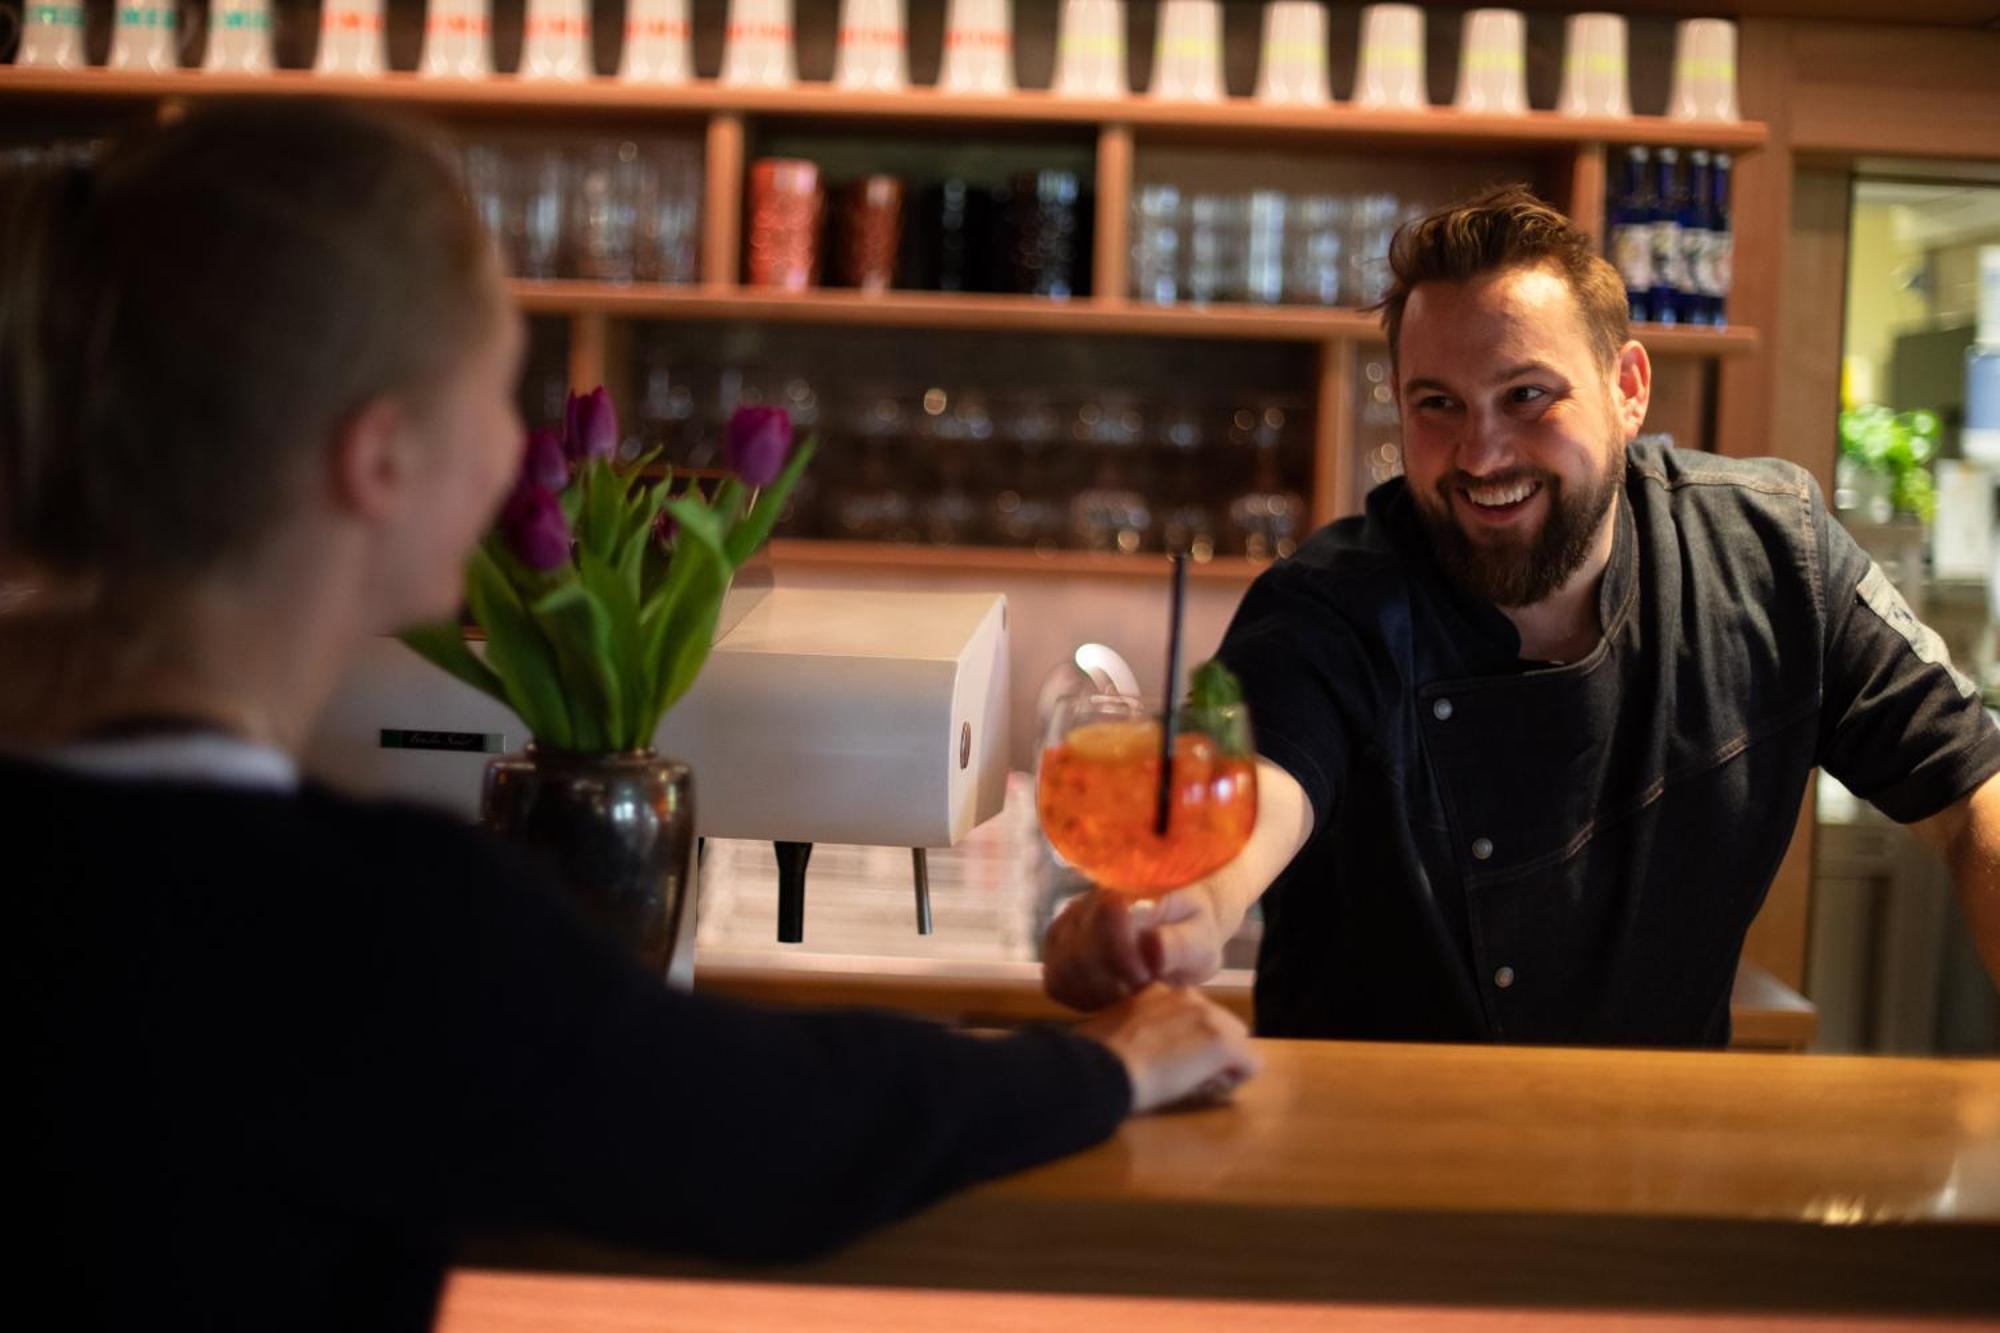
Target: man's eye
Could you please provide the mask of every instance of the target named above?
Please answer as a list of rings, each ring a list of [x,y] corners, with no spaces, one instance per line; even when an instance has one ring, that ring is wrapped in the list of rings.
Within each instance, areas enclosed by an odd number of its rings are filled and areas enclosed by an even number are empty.
[[[1418,410],[1434,411],[1445,410],[1450,406],[1451,400],[1443,395],[1430,394],[1420,397],[1417,403]]]
[[[1547,396],[1547,391],[1537,386],[1527,385],[1520,385],[1509,390],[1509,400],[1516,403],[1530,403],[1538,401]]]

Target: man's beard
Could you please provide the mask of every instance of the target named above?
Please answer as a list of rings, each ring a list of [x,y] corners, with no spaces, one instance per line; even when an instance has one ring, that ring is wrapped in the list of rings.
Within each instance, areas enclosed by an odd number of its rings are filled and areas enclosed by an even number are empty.
[[[1539,602],[1562,587],[1587,558],[1601,523],[1618,493],[1624,470],[1624,449],[1618,448],[1604,471],[1572,495],[1559,477],[1540,469],[1522,468],[1476,479],[1456,470],[1443,476],[1432,494],[1411,490],[1438,560],[1448,578],[1469,593],[1501,607],[1521,607]],[[1459,490],[1475,482],[1482,486],[1528,481],[1538,483],[1548,499],[1547,514],[1537,534],[1525,542],[1495,534],[1496,540],[1480,542],[1469,537],[1453,515],[1456,506],[1471,503]]]

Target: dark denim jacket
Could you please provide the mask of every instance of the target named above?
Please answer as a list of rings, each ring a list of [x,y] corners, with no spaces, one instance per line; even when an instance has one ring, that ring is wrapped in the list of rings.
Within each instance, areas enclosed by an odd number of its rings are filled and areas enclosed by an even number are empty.
[[[2000,734],[1939,645],[1826,510],[1808,474],[1788,464],[1633,446],[1618,514],[1616,547],[1599,595],[1604,639],[1585,659],[1554,667],[1522,662],[1512,623],[1440,576],[1402,480],[1371,493],[1365,516],[1332,524],[1252,586],[1221,651],[1244,679],[1262,753],[1298,777],[1315,809],[1315,836],[1265,896],[1266,934],[1257,976],[1257,1030],[1270,1036],[1677,1045],[1726,1044],[1731,986],[1743,939],[1790,841],[1809,774],[1818,763],[1898,820],[1932,815],[2000,769]]]

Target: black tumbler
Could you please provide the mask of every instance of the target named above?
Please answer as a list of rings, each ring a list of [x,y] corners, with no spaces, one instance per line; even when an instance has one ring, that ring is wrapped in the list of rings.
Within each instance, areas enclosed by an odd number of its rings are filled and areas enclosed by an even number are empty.
[[[1045,170],[1014,177],[1005,211],[1008,234],[1008,290],[1060,299],[1087,294],[1090,243],[1089,200],[1077,172]]]

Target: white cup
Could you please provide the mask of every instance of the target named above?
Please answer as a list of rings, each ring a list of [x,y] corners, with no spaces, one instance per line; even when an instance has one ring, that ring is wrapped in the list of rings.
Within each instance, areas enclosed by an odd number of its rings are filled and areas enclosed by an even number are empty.
[[[1265,9],[1262,53],[1256,96],[1264,102],[1317,104],[1329,100],[1326,13],[1322,0],[1270,0]]]
[[[1215,101],[1222,99],[1221,8],[1217,0],[1163,0],[1160,12],[1151,93],[1156,97],[1178,100]]]
[[[670,85],[685,84],[693,76],[690,49],[692,27],[688,11],[688,0],[628,0],[624,43],[620,61],[620,76],[624,81]]]
[[[593,75],[590,13],[587,0],[528,0],[524,25],[524,37],[519,72],[526,79],[583,82]]]
[[[420,72],[429,77],[480,79],[491,76],[490,39],[491,26],[490,0],[428,0]]]
[[[939,86],[944,92],[1001,95],[1014,91],[1012,12],[1011,0],[950,0],[945,28],[943,58]]]
[[[1602,13],[1572,14],[1566,21],[1565,46],[1565,75],[1557,109],[1565,115],[1621,117],[1630,115],[1626,21],[1621,15]]]
[[[88,64],[84,45],[85,9],[80,0],[25,0],[20,17],[21,34],[15,62],[18,67],[81,68]],[[0,14],[11,19],[11,14]]]
[[[796,82],[794,9],[792,0],[730,0],[720,81],[725,85],[742,87],[785,88]]]
[[[1724,19],[1690,19],[1677,24],[1673,89],[1669,105],[1669,116],[1683,120],[1735,121],[1740,118],[1736,88],[1737,44],[1735,23]]]
[[[273,69],[272,46],[273,28],[269,0],[213,0],[208,19],[208,41],[202,69],[211,72],[248,73],[267,73]]]
[[[1122,0],[1065,0],[1060,15],[1056,73],[1053,88],[1059,95],[1098,98],[1116,98],[1127,93],[1125,12]]]
[[[179,26],[179,16],[173,0],[118,0],[114,13],[113,39],[106,67],[121,70],[167,72],[179,67],[183,41]]]
[[[1464,111],[1516,114],[1528,111],[1525,70],[1525,19],[1519,11],[1504,9],[1476,9],[1465,16],[1458,85],[1453,105]]]
[[[871,91],[895,91],[908,87],[905,29],[902,0],[842,0],[837,37],[837,52],[833,83],[838,87]]]
[[[385,51],[386,35],[382,0],[327,0],[322,8],[319,47],[314,68],[316,73],[366,76],[380,76],[386,69]]]
[[[1428,105],[1425,60],[1425,23],[1423,10],[1414,4],[1374,4],[1363,9],[1359,69],[1354,100],[1357,105],[1382,108],[1418,109]]]

